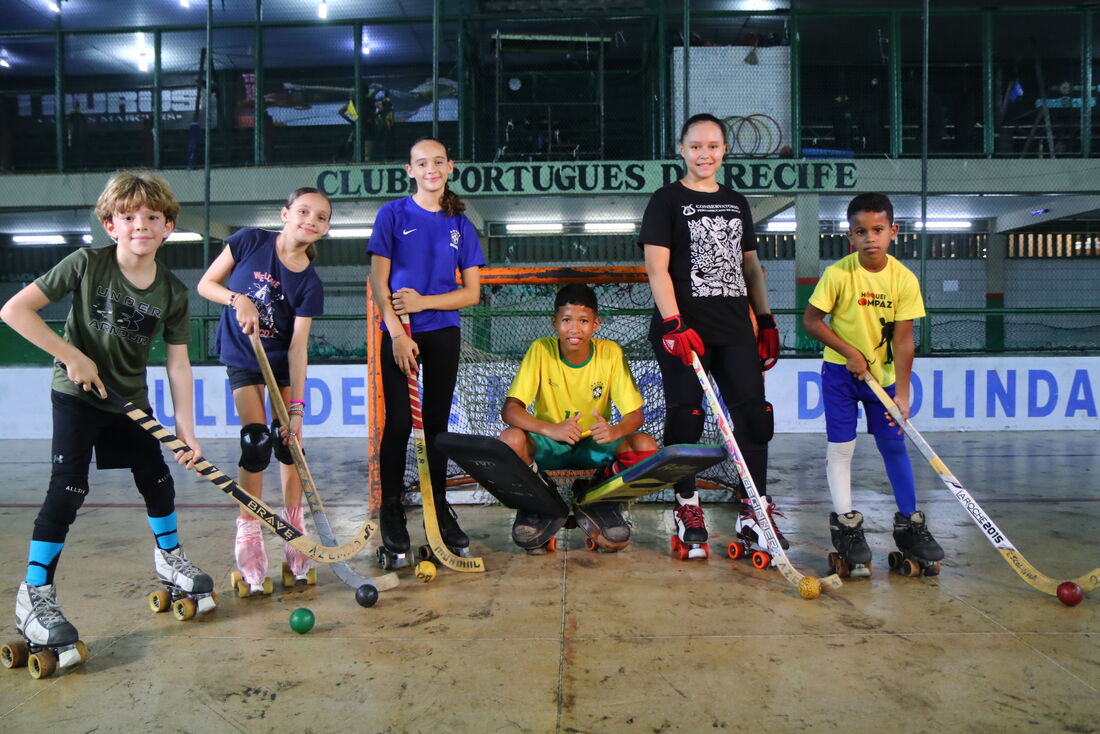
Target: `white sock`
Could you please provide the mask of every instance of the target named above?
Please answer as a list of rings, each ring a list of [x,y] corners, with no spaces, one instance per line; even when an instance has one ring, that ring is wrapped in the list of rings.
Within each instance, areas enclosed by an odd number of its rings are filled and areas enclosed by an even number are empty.
[[[856,443],[854,439],[847,442],[837,443],[827,442],[826,473],[834,510],[838,514],[843,514],[852,511],[851,488],[851,465]]]

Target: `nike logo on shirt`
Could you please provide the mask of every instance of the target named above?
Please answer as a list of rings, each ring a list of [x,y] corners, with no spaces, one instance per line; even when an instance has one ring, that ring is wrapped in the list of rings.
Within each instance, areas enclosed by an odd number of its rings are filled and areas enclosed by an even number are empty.
[[[403,230],[403,235],[407,235],[411,233],[416,231],[416,228],[412,228],[414,229]]]

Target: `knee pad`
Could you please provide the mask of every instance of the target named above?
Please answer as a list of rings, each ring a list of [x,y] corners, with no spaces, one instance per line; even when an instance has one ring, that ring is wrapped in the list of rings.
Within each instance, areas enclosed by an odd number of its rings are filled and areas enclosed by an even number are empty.
[[[280,433],[281,424],[277,419],[272,421],[270,433],[272,449],[277,460],[284,465],[293,465],[294,461],[289,446],[283,443]]]
[[[152,517],[163,517],[173,511],[175,494],[174,487],[174,481],[166,466],[162,465],[158,467],[145,467],[132,469],[132,474],[137,488],[145,500],[148,515]]]
[[[731,411],[735,426],[740,425],[744,426],[746,437],[749,440],[759,444],[767,444],[772,438],[774,434],[774,414],[772,405],[766,401],[760,401],[759,403],[738,405]]]
[[[700,407],[672,406],[666,412],[664,435],[665,446],[677,443],[695,443],[702,435],[705,419],[705,415]]]
[[[87,475],[55,474],[51,476],[49,488],[44,502],[35,521],[36,531],[44,531],[40,539],[48,538],[59,542],[63,541],[69,527],[74,522],[77,512],[81,507],[88,493]]]
[[[260,473],[269,466],[272,449],[272,438],[267,426],[259,423],[251,423],[242,427],[240,432],[241,456],[238,464],[240,468],[253,473]]]

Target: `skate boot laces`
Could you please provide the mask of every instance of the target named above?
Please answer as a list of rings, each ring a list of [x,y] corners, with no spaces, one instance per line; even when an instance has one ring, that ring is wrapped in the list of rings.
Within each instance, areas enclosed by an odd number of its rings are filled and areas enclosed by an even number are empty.
[[[686,529],[695,528],[705,528],[704,514],[702,509],[699,505],[691,504],[685,504],[679,505],[674,509],[674,513],[678,522]]]
[[[187,558],[181,547],[173,551],[167,551],[158,548],[158,555],[171,570],[173,580],[179,576],[183,576],[187,578],[193,578],[204,572],[198,567]]]
[[[30,601],[32,614],[43,628],[49,629],[59,623],[67,622],[55,598],[55,587],[51,584],[47,592],[40,591],[38,587],[28,585],[27,588]]]

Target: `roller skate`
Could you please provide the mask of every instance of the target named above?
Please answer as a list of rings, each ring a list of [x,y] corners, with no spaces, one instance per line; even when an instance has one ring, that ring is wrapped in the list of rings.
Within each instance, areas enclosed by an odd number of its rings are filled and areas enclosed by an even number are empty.
[[[888,556],[888,562],[891,569],[902,575],[911,577],[921,575],[934,576],[939,574],[944,553],[942,548],[934,539],[927,527],[924,513],[916,510],[908,518],[899,512],[894,515],[893,537],[900,552],[891,552]]]
[[[406,517],[401,501],[397,500],[383,500],[380,508],[379,523],[383,545],[377,549],[376,556],[380,567],[386,570],[402,568],[411,565],[410,551],[410,540],[406,526]]]
[[[574,514],[577,526],[587,534],[584,541],[585,548],[590,551],[599,551],[616,552],[626,547],[629,543],[631,528],[622,513],[622,502],[599,502],[583,505],[574,505]]]
[[[557,551],[557,532],[566,524],[568,517],[558,517],[521,509],[517,511],[512,530],[512,540],[529,554],[536,555]],[[544,473],[535,471],[537,480],[556,493],[556,486],[552,479]]]
[[[205,614],[213,610],[217,604],[217,597],[213,590],[213,579],[188,559],[182,548],[178,547],[170,552],[156,547],[154,551],[155,569],[165,588],[149,593],[148,600],[150,608],[154,613],[166,612],[170,607],[174,617],[180,621],[191,619],[197,613]]]
[[[743,499],[735,525],[735,533],[739,540],[731,543],[728,547],[729,558],[735,559],[750,554],[752,565],[759,570],[774,565],[773,549],[768,547],[748,499]],[[761,499],[772,528],[782,549],[789,549],[789,543],[779,530],[774,521],[774,516],[783,517],[783,514],[775,509],[775,504],[765,494]]]
[[[829,519],[831,538],[836,551],[828,555],[830,573],[836,573],[842,577],[865,578],[871,576],[871,552],[864,535],[862,513],[853,511],[841,514],[831,513]]]
[[[681,560],[692,558],[709,558],[710,552],[707,529],[704,520],[704,514],[700,504],[698,492],[694,492],[690,497],[685,498],[675,494],[676,506],[673,511],[676,527],[676,534],[670,537],[671,552]]]
[[[456,556],[467,558],[471,557],[469,536],[460,528],[457,519],[457,514],[451,505],[441,496],[435,496],[435,502],[437,519],[440,535],[444,545]],[[432,561],[436,560],[429,544],[424,544],[419,549],[419,559],[426,561]]]
[[[244,598],[255,594],[270,595],[273,590],[272,580],[266,576],[267,559],[259,519],[236,517],[237,532],[235,546],[235,558],[239,570],[231,572],[231,582],[239,597]]]
[[[23,581],[19,587],[16,603],[16,618],[17,628],[25,640],[7,644],[0,648],[0,662],[6,668],[28,666],[31,677],[37,679],[48,677],[56,672],[62,672],[87,661],[87,650],[74,626],[68,622],[56,602],[54,585],[33,586]]]
[[[286,542],[284,549],[286,559],[282,564],[281,574],[283,588],[289,588],[300,582],[310,585],[316,584],[316,570],[313,566],[310,558],[299,550]],[[303,509],[301,505],[285,506],[279,515],[283,521],[292,526],[300,532],[304,531]]]

